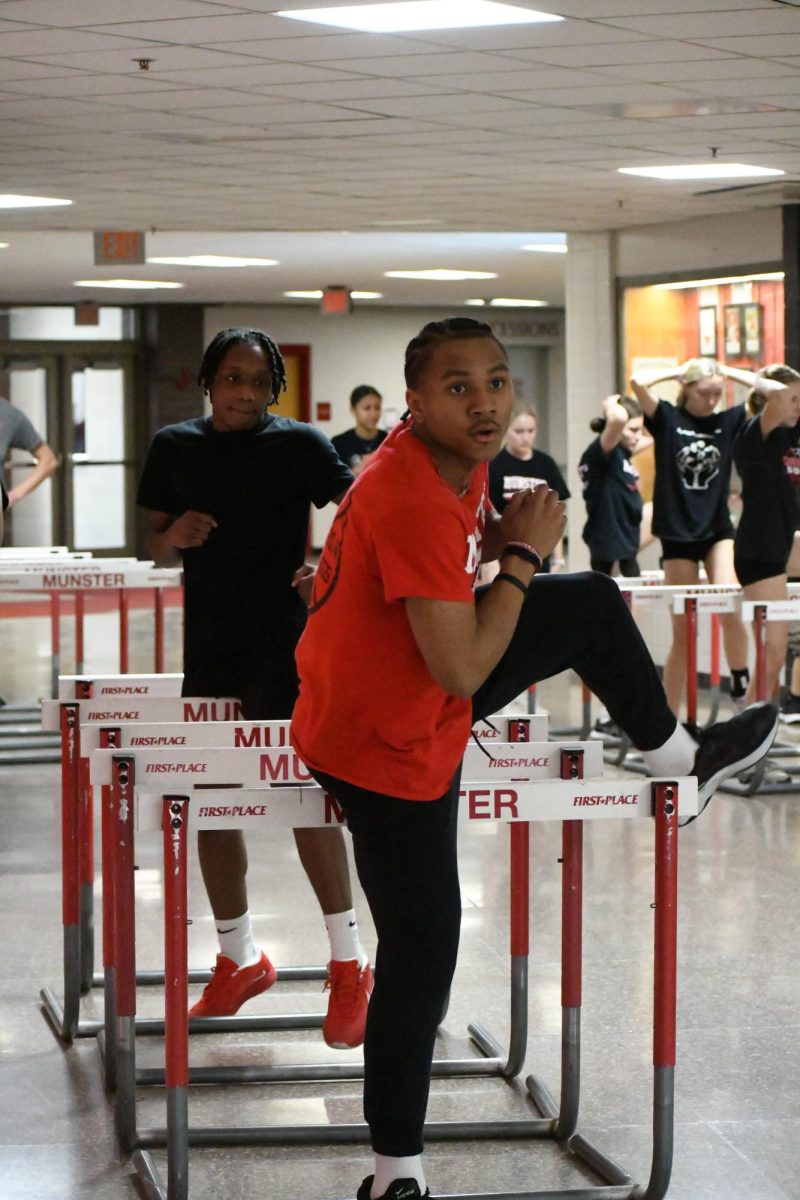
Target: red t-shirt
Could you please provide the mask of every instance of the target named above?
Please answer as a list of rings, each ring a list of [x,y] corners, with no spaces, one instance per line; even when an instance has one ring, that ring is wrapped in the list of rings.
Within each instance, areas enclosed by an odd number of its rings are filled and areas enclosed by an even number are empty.
[[[413,638],[404,603],[406,596],[474,603],[474,584],[488,503],[487,466],[476,468],[465,496],[459,498],[439,476],[431,454],[407,424],[396,426],[345,497],[329,533],[315,580],[308,623],[296,651],[301,686],[291,725],[292,743],[305,764],[360,787],[408,800],[434,800],[445,792],[462,758],[471,727],[471,700],[450,695],[433,679]]]

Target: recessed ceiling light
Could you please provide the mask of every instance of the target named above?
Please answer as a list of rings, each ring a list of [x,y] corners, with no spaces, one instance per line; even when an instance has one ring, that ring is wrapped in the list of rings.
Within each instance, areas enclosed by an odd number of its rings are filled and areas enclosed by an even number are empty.
[[[464,301],[465,306],[469,306],[482,307],[486,305],[487,301],[483,299],[477,298],[472,298]]]
[[[0,242],[0,249],[4,249],[9,247],[10,244],[6,242]]]
[[[72,205],[72,201],[67,199],[15,194],[0,194],[0,209],[28,208]]]
[[[522,299],[500,297],[489,300],[490,307],[546,307],[548,303],[542,300]]]
[[[784,271],[756,273],[746,275],[719,277],[666,283],[653,285],[663,290],[679,290],[729,285],[757,281],[784,280]]]
[[[409,2],[340,6],[292,11],[278,11],[276,15],[287,18],[369,32],[390,32],[479,27],[564,21],[561,16],[489,0],[409,0]]]
[[[524,251],[544,253],[551,253],[562,254],[567,253],[568,248],[566,242],[539,242],[524,245],[520,248]]]
[[[786,174],[783,170],[747,164],[718,162],[713,162],[666,166],[619,168],[618,173],[664,180],[709,180],[766,176],[778,176]]]
[[[320,300],[324,294],[321,289],[315,290],[293,290],[283,292],[283,295],[288,298]],[[383,297],[383,293],[370,291],[353,291],[349,294],[353,300],[365,300],[378,299]]]
[[[167,289],[183,289],[184,284],[177,282],[156,281],[141,279],[120,279],[80,280],[74,281],[74,286],[96,289],[148,290]]]
[[[486,279],[497,278],[497,273],[444,269],[430,269],[426,270],[409,271],[397,270],[384,272],[384,276],[392,278],[400,278],[435,281],[454,281],[474,279]]]
[[[228,256],[211,254],[200,254],[200,255],[148,257],[146,261],[149,263],[217,268],[260,267],[269,267],[278,265],[278,260],[267,258]]]

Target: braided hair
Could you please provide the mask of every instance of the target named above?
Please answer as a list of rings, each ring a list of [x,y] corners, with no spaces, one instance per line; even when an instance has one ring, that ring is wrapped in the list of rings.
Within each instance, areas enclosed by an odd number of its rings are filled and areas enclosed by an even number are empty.
[[[222,360],[230,349],[236,345],[243,344],[259,347],[263,352],[269,365],[272,385],[267,407],[279,403],[280,393],[286,390],[287,384],[285,364],[277,344],[263,331],[240,327],[235,327],[222,330],[214,337],[205,350],[198,375],[197,383],[205,390],[209,390]]]
[[[489,338],[495,341],[505,356],[505,350],[487,323],[464,317],[452,317],[426,324],[420,332],[407,346],[405,357],[405,379],[407,387],[413,390],[417,385],[422,373],[439,345],[454,340]]]

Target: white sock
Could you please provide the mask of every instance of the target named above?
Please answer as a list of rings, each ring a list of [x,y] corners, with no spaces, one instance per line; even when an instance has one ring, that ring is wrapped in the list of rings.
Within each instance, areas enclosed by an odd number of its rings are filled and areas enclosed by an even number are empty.
[[[254,943],[250,913],[247,911],[240,916],[229,920],[220,919],[215,922],[221,953],[230,958],[239,966],[248,966],[253,964],[258,960],[260,952]]]
[[[333,914],[323,914],[330,943],[331,960],[344,961],[354,959],[358,960],[360,969],[367,965],[369,958],[359,940],[358,928],[355,911],[352,909],[345,912]]]
[[[691,773],[698,745],[682,724],[678,722],[675,731],[662,746],[652,750],[640,751],[642,757],[653,776],[685,776]]]
[[[377,1200],[384,1195],[394,1181],[400,1179],[416,1179],[422,1194],[426,1192],[426,1185],[421,1155],[402,1157],[389,1157],[375,1154],[374,1163],[374,1177],[371,1189],[371,1200]]]

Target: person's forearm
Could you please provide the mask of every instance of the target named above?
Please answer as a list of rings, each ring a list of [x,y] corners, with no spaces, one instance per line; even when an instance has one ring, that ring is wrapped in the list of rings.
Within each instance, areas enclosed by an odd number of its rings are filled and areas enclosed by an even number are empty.
[[[26,478],[12,489],[9,494],[12,503],[17,503],[34,490],[49,477],[54,473],[57,464],[51,464],[47,462],[37,463]]]
[[[756,385],[757,377],[754,372],[736,368],[730,367],[724,364],[720,363],[720,371],[723,376],[748,387],[752,387]]]
[[[181,564],[181,556],[179,551],[169,540],[169,529],[159,532],[149,531],[146,541],[148,553],[157,567],[169,567]]]

